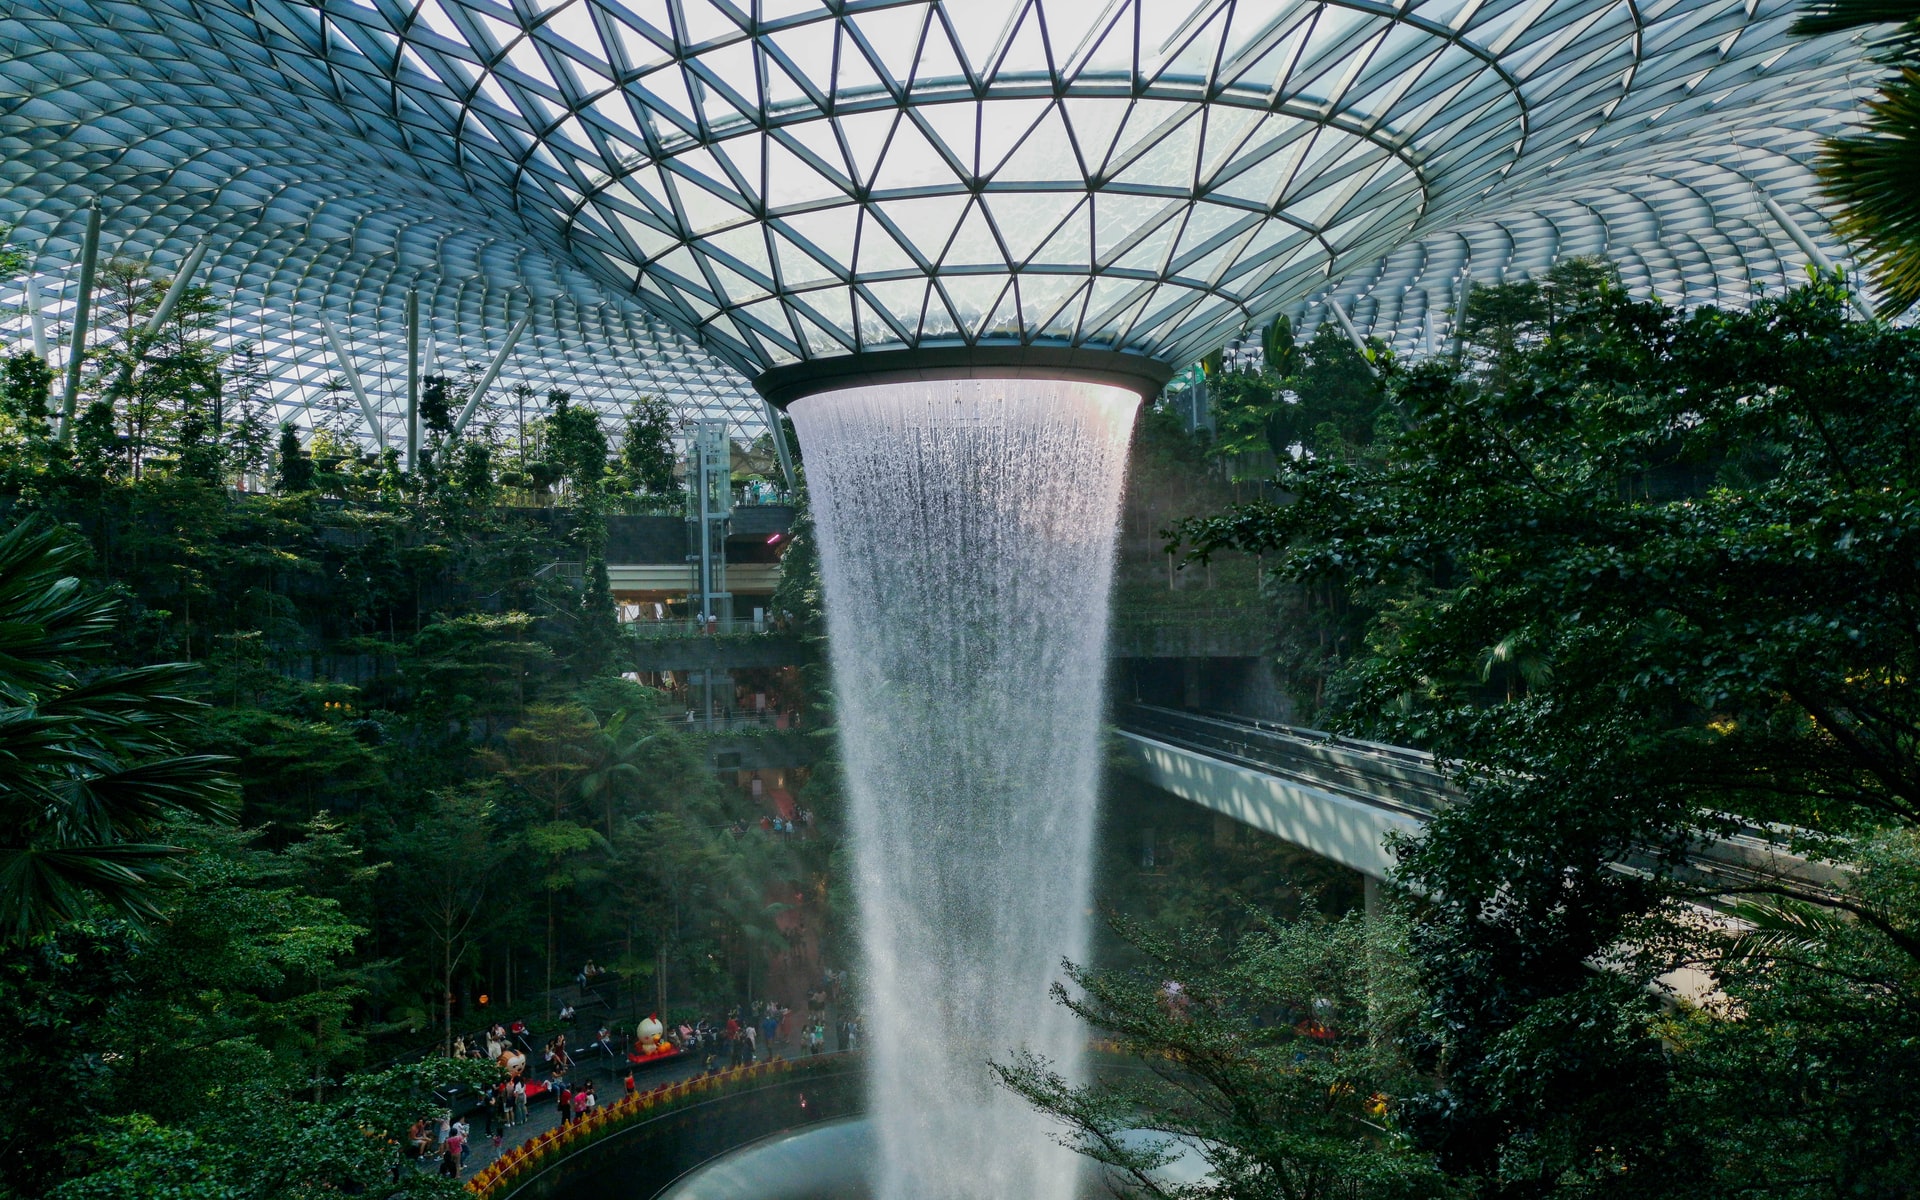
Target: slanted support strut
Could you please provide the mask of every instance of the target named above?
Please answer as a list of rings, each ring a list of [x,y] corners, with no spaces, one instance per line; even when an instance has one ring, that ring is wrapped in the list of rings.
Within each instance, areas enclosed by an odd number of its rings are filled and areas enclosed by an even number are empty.
[[[61,421],[58,440],[62,444],[69,444],[73,436],[81,374],[90,324],[94,279],[97,262],[101,224],[101,211],[96,198],[89,205],[83,240],[78,282],[79,286],[61,403]]]
[[[420,392],[421,388],[419,299],[417,289],[409,289],[406,295],[405,318],[407,387],[406,402],[406,464],[409,471],[419,470],[418,456],[420,439],[419,416]]]
[[[461,436],[514,349],[533,319],[530,305],[528,310],[510,329],[502,346],[489,365],[453,425],[453,433],[455,437]]]
[[[1348,315],[1333,296],[1328,295],[1322,302],[1335,318],[1337,322],[1360,353],[1370,372],[1377,376],[1380,369],[1369,356],[1369,348],[1365,340],[1354,325]]]
[[[1762,206],[1787,235],[1821,272],[1835,275],[1837,267],[1799,223],[1764,191],[1756,187],[1755,194]],[[1876,314],[1870,302],[1861,289],[1849,286],[1853,301],[1867,319],[1872,320]]]
[[[182,298],[209,250],[211,238],[202,238],[189,251],[161,302],[144,326],[131,347],[129,356],[108,392],[107,399],[112,400],[123,394],[131,382],[137,359],[163,327]]]
[[[789,493],[794,491],[797,485],[790,452],[780,414],[771,401],[763,399],[763,405],[781,470]]]
[[[386,428],[371,404],[360,377],[351,360],[345,343],[327,316],[323,312],[320,317],[320,323],[341,373],[345,378],[359,405],[366,423],[376,440],[379,449],[383,452],[389,447]]]

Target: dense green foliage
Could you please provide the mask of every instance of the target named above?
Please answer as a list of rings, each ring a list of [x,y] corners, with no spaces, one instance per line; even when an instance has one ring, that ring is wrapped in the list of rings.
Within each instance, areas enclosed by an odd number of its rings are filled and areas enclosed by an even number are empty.
[[[1447,1185],[1430,1160],[1384,1123],[1384,1096],[1405,1093],[1414,1081],[1395,1035],[1412,1019],[1415,996],[1399,941],[1405,930],[1397,922],[1352,915],[1342,920],[1260,921],[1233,939],[1203,926],[1168,935],[1116,916],[1115,931],[1144,961],[1132,970],[1066,969],[1072,989],[1056,986],[1059,1001],[1148,1070],[1103,1072],[1094,1084],[1072,1085],[1043,1060],[1024,1054],[994,1068],[1002,1085],[1027,1098],[1065,1127],[1064,1142],[1107,1168],[1135,1194],[1167,1200],[1322,1200],[1443,1195]],[[1203,1153],[1213,1177],[1183,1184],[1163,1171],[1187,1148]]]
[[[1364,649],[1338,662],[1333,716],[1351,731],[1432,748],[1456,765],[1466,797],[1404,851],[1400,876],[1422,899],[1410,942],[1428,1005],[1409,1047],[1438,1085],[1401,1099],[1398,1118],[1452,1175],[1483,1195],[1905,1195],[1920,1171],[1913,1105],[1920,1046],[1920,863],[1913,852],[1920,776],[1916,551],[1920,549],[1920,335],[1849,319],[1844,290],[1825,280],[1739,312],[1632,301],[1600,264],[1572,264],[1540,283],[1472,294],[1469,355],[1387,372],[1387,423],[1355,454],[1307,454],[1282,466],[1283,501],[1250,504],[1183,530],[1200,554],[1224,547],[1260,554],[1288,584],[1337,589],[1366,621]],[[1832,892],[1750,885],[1743,900],[1758,932],[1737,937],[1689,903],[1727,888],[1685,870],[1688,847],[1749,820],[1787,823],[1800,850],[1861,865]],[[1657,980],[1676,967],[1704,967],[1719,984],[1698,1014],[1673,1015],[1659,1003]]]
[[[308,442],[260,421],[266,382],[253,355],[216,350],[212,301],[196,290],[153,339],[138,336],[165,283],[116,263],[107,280],[70,446],[48,419],[50,373],[32,354],[8,360],[0,396],[0,791],[9,822],[0,854],[0,1005],[14,1085],[0,1091],[0,1196],[257,1198],[378,1191],[404,1129],[433,1107],[432,1087],[481,1069],[447,1059],[383,1068],[497,1019],[526,1018],[543,1036],[554,1029],[550,989],[569,986],[587,958],[626,977],[634,1002],[677,1014],[742,998],[790,946],[779,915],[799,897],[826,897],[830,842],[732,836],[727,827],[753,809],[711,771],[708,745],[662,717],[663,696],[626,679],[604,559],[607,517],[628,495],[627,469],[646,467],[645,488],[671,488],[670,432],[657,405],[647,456],[616,462],[593,410],[561,396],[509,438],[485,407],[463,438],[452,431],[471,381],[432,376],[423,390],[424,449],[416,468],[362,451],[330,415]],[[445,1193],[451,1185],[406,1166],[402,1188]]]

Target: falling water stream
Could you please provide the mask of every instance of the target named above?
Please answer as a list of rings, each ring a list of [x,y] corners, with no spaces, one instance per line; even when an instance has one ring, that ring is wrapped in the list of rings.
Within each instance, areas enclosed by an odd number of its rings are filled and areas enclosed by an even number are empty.
[[[1076,1189],[1077,1159],[1048,1139],[1046,1122],[1018,1099],[992,1086],[985,1063],[1025,1046],[1077,1078],[1085,1033],[1048,995],[1062,958],[1085,959],[1110,587],[1117,515],[1136,396],[1118,388],[1053,380],[969,380],[862,387],[801,398],[790,409],[803,447],[821,548],[835,694],[849,789],[872,1079],[869,1100],[880,1148],[873,1181],[878,1200],[1068,1200]]]

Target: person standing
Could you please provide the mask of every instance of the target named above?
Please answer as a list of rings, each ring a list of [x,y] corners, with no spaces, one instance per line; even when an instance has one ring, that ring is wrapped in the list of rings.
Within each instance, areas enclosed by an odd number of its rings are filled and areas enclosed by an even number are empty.
[[[743,1029],[744,1046],[742,1056],[745,1065],[752,1065],[756,1059],[756,1027],[748,1023]]]
[[[528,1118],[528,1111],[525,1079],[517,1078],[513,1080],[513,1094],[512,1098],[514,1114],[514,1124],[524,1124]]]
[[[460,1172],[460,1166],[464,1153],[464,1142],[456,1132],[449,1135],[444,1144],[439,1173],[442,1177],[457,1179]]]
[[[574,1097],[571,1085],[562,1083],[557,1089],[556,1108],[561,1126],[569,1124],[572,1118]]]

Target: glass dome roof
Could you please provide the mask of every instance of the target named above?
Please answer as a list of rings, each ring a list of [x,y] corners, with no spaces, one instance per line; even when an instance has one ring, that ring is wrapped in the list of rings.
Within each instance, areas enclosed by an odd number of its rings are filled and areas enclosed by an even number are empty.
[[[216,280],[247,294],[285,326],[282,354],[330,370],[305,311],[329,309],[387,335],[407,286],[420,286],[441,344],[480,354],[529,302],[537,318],[522,372],[603,376],[585,392],[617,404],[621,388],[656,390],[752,424],[757,406],[741,375],[858,353],[931,347],[1040,345],[1138,353],[1178,365],[1284,310],[1311,328],[1333,297],[1363,329],[1412,348],[1435,336],[1467,275],[1485,280],[1544,266],[1560,254],[1604,252],[1621,261],[1629,282],[1671,298],[1733,301],[1791,276],[1801,258],[1755,197],[1764,190],[1844,260],[1811,207],[1808,163],[1820,137],[1843,127],[1877,74],[1855,38],[1794,39],[1791,0],[253,0],[19,0],[0,21],[2,200],[55,259],[77,239],[76,205],[103,192],[111,230],[164,258],[215,230]]]

